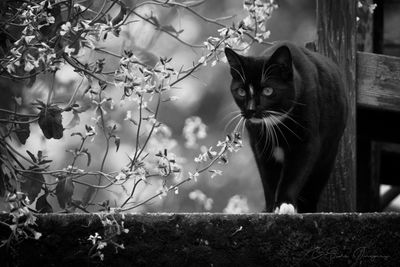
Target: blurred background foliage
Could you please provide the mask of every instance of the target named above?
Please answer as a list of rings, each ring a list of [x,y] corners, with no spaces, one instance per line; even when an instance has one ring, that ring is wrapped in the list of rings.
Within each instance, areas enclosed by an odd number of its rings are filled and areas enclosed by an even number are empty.
[[[222,140],[227,132],[235,123],[226,129],[226,125],[233,116],[231,112],[237,110],[229,90],[230,78],[229,70],[226,64],[220,63],[215,66],[205,66],[192,77],[184,80],[172,93],[178,100],[162,105],[159,120],[171,128],[172,138],[176,140],[178,145],[166,144],[161,145],[173,146],[172,151],[177,155],[185,173],[196,168],[196,164],[193,160],[200,152],[200,145],[208,147],[216,144],[217,140]],[[211,178],[209,173],[201,174],[197,182],[192,181],[179,188],[179,194],[170,193],[166,196],[140,207],[133,211],[162,212],[198,212],[202,211],[221,212],[226,208],[230,199],[234,197],[233,201],[244,205],[242,211],[259,212],[264,208],[264,200],[262,186],[256,166],[244,135],[244,148],[232,156],[229,164],[220,167],[224,175]],[[189,67],[202,56],[202,50],[191,48],[180,43],[165,34],[155,30],[153,26],[143,21],[138,21],[123,28],[120,37],[109,37],[103,47],[107,50],[119,55],[125,50],[133,50],[137,57],[152,65],[160,57],[172,58],[171,64],[178,69],[183,65]],[[281,40],[288,40],[302,45],[315,39],[315,0],[278,0],[279,7],[273,14],[267,25],[271,32],[270,41]],[[46,140],[37,125],[31,125],[31,135],[25,146],[20,147],[21,151],[29,150],[34,152],[41,150],[53,160],[52,169],[63,168],[71,159],[71,155],[63,151],[76,147],[79,140],[70,137],[71,133],[83,130],[85,124],[91,124],[91,119],[94,115],[94,111],[81,113],[79,125],[74,126],[76,121],[68,125],[72,118],[70,113],[63,115],[63,123],[66,128],[63,139],[57,140]],[[218,35],[217,26],[203,21],[181,9],[165,9],[154,6],[144,7],[157,14],[162,23],[174,25],[178,29],[185,29],[180,37],[189,43],[200,44],[208,37]],[[114,148],[105,166],[107,171],[118,170],[125,163],[134,143],[135,128],[125,120],[127,110],[119,109],[120,103],[116,100],[121,99],[121,91],[108,88],[106,94],[114,98],[115,111],[109,113],[107,120],[112,124],[117,124],[121,140],[125,140],[116,154]],[[17,83],[2,79],[0,80],[2,92],[0,107],[8,107],[11,95],[22,96],[23,100],[46,99],[51,80],[51,74],[39,76],[33,84]],[[243,0],[209,0],[195,8],[199,13],[210,18],[237,15],[232,21],[238,21],[244,17]],[[65,67],[56,73],[56,82],[55,103],[64,103],[69,100],[69,95],[82,79],[71,68]],[[199,116],[207,126],[207,137],[199,141],[199,147],[190,150],[184,147],[185,140],[182,134],[185,119],[191,116]],[[86,49],[79,56],[83,62],[99,58],[105,58],[105,70],[114,71],[117,67],[119,58],[106,54],[102,54]],[[123,201],[126,196],[121,188],[113,188],[99,192],[94,202],[109,199],[111,203]],[[99,168],[104,144],[102,138],[96,138],[91,148],[92,160],[91,169]],[[160,186],[160,179],[153,178],[149,185],[138,188],[135,199],[143,199],[153,194]],[[266,46],[258,45],[251,47],[249,54],[256,56],[261,55]],[[90,109],[89,99],[81,99],[80,104],[83,109]],[[23,102],[26,112],[36,112],[28,102]],[[85,188],[76,187],[74,197],[84,193]],[[77,166],[85,167],[86,162],[82,160]],[[102,1],[94,1],[94,10]],[[55,200],[49,199],[54,206],[58,205]],[[118,8],[110,12],[118,13]],[[131,138],[133,145],[128,145]]]

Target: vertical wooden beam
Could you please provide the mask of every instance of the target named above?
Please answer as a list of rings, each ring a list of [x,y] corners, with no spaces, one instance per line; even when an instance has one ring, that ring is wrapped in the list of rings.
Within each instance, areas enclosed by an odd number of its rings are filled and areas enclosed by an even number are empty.
[[[317,48],[319,52],[329,57],[338,64],[343,73],[343,77],[349,101],[349,109],[347,126],[341,142],[336,160],[336,163],[329,182],[322,196],[318,208],[321,211],[344,212],[355,211],[356,205],[356,97],[356,35],[356,10],[357,0],[317,0],[317,33],[318,35]]]
[[[361,8],[357,8],[357,16],[359,17],[357,29],[357,40],[356,38],[357,46],[357,51],[360,51],[372,53],[373,51],[373,45],[374,39],[373,30],[374,26],[373,13],[371,13],[368,7],[375,2],[372,0],[363,0],[364,6]]]
[[[369,135],[369,131],[360,131],[360,122],[366,121],[370,125],[371,117],[365,114],[363,107],[357,106],[357,117],[356,158],[357,165],[356,204],[356,210],[360,212],[369,212],[378,211],[379,207],[379,181],[374,181],[372,173],[374,167],[373,165],[374,161],[373,160],[376,155],[372,154],[372,139]],[[358,8],[357,13],[360,19],[358,22],[357,37],[357,50],[372,53],[373,51],[374,36],[373,32],[374,26],[374,17],[371,13],[368,8],[362,7],[364,8]],[[374,0],[364,0],[365,5],[370,5],[374,3]],[[358,61],[358,66],[360,66],[360,61]],[[359,71],[360,67],[356,70]]]
[[[377,6],[374,11],[373,18],[374,22],[373,27],[373,52],[375,53],[382,54],[383,50],[383,41],[384,21],[383,13],[384,9],[384,1],[382,0],[376,0],[374,1],[377,5]]]

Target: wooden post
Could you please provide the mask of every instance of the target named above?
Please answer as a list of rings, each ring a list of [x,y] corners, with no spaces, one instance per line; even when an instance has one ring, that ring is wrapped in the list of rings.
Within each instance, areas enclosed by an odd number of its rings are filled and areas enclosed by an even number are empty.
[[[341,142],[336,161],[335,167],[327,186],[321,197],[318,207],[319,211],[348,212],[355,211],[356,205],[356,97],[356,10],[357,0],[317,0],[317,50],[335,61],[343,72],[343,76],[349,101],[349,113],[347,127]]]

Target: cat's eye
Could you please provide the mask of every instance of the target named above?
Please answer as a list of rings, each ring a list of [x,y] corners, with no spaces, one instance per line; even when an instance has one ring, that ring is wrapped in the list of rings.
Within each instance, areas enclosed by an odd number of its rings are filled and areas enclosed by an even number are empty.
[[[274,90],[274,89],[270,87],[266,87],[264,88],[263,89],[262,94],[266,96],[271,96],[273,94]]]
[[[246,95],[246,91],[242,88],[238,88],[237,91],[237,95],[241,97],[245,97]]]

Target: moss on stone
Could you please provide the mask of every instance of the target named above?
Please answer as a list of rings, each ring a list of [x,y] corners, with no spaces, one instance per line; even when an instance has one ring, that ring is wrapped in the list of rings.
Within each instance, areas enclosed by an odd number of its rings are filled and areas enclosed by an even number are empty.
[[[15,266],[162,266],[400,266],[400,215],[383,213],[367,214],[315,214],[293,215],[254,214],[240,215],[210,214],[126,214],[125,227],[129,229],[129,233],[120,235],[114,240],[124,244],[125,249],[116,251],[111,244],[104,249],[104,260],[87,257],[92,244],[87,238],[97,232],[102,236],[104,229],[98,216],[90,214],[59,214],[39,215],[36,229],[43,234],[39,240],[26,240],[14,246],[12,251],[1,248],[0,261]],[[2,240],[8,237],[9,230],[0,225],[0,236]],[[5,214],[0,219],[6,220]],[[120,219],[120,215],[115,216]]]

